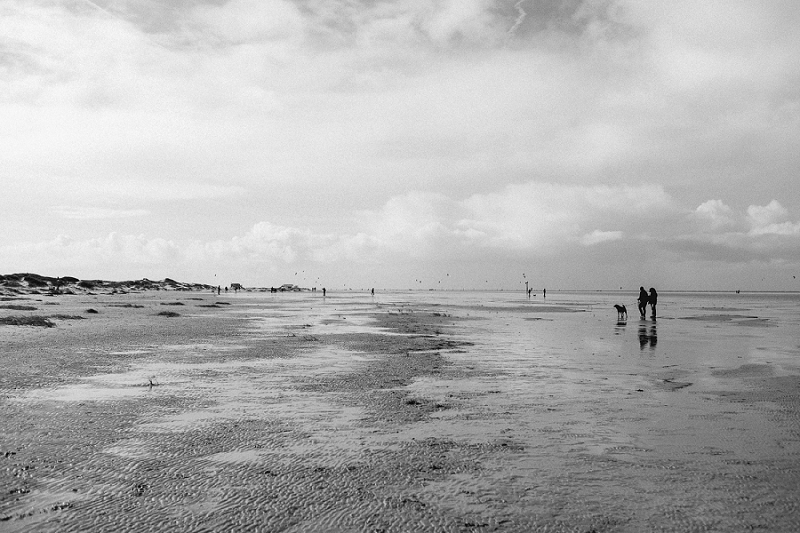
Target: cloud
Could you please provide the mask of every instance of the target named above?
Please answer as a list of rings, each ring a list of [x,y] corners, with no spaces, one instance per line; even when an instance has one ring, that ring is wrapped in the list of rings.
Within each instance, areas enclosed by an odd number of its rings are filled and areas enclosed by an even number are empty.
[[[784,219],[788,215],[788,211],[776,200],[773,199],[768,205],[764,206],[752,205],[748,207],[747,212],[748,217],[754,229],[760,228],[777,222]]]
[[[737,212],[719,200],[709,200],[700,205],[692,214],[693,218],[702,223],[697,232],[677,235],[665,242],[668,247],[674,247],[682,253],[689,253],[692,257],[729,262],[800,261],[800,222],[789,221],[789,211],[780,204],[776,199],[764,206],[754,205],[747,206],[746,212]]]
[[[208,30],[227,44],[238,44],[251,42],[287,40],[293,38],[304,30],[302,17],[298,9],[293,3],[280,0],[232,0],[220,5],[199,5],[194,12],[194,17]]]
[[[582,245],[590,246],[611,241],[617,241],[623,239],[623,232],[619,231],[608,231],[594,230],[594,231],[581,237],[580,241]]]
[[[734,225],[734,220],[732,217],[732,209],[720,200],[708,200],[697,207],[693,214],[694,218],[700,222],[708,226],[710,230],[715,230]]]
[[[144,270],[162,272],[164,276],[208,280],[217,272],[225,272],[252,285],[266,278],[287,280],[301,270],[308,286],[324,278],[348,282],[366,277],[389,285],[406,271],[429,277],[457,268],[472,281],[460,279],[459,283],[474,283],[489,270],[523,264],[545,265],[570,265],[567,272],[586,261],[582,254],[590,253],[602,281],[616,285],[615,279],[628,270],[634,256],[645,262],[656,259],[668,271],[690,270],[690,264],[800,264],[800,223],[787,220],[788,211],[775,200],[764,206],[751,206],[741,214],[716,199],[703,202],[690,217],[711,215],[711,222],[723,215],[727,224],[710,233],[707,226],[683,224],[688,212],[676,207],[673,199],[657,186],[567,186],[548,183],[531,182],[461,199],[434,193],[409,193],[390,199],[379,209],[361,212],[352,231],[316,231],[306,227],[280,225],[262,220],[243,234],[226,238],[202,240],[194,238],[183,240],[111,233],[103,237],[79,239],[63,236],[47,241],[0,247],[4,257],[22,270],[35,263],[75,273],[90,264],[93,272],[118,271],[134,277]],[[741,221],[739,231],[725,231],[729,219]],[[85,216],[112,214],[88,209]],[[583,273],[581,279],[592,280],[592,274]],[[440,271],[431,270],[432,265],[441,265]]]
[[[634,186],[584,186],[531,182],[526,184],[509,186],[500,192],[484,195],[475,195],[466,200],[465,205],[471,210],[471,217],[462,224],[481,232],[486,236],[485,244],[535,250],[553,251],[578,242],[586,232],[600,226],[620,228],[607,231],[629,231],[634,235],[640,233],[641,220],[655,219],[675,209],[669,195],[659,186],[648,185]]]
[[[266,222],[260,222],[254,225],[243,237],[235,237],[228,241],[216,241],[206,244],[200,249],[193,249],[193,253],[197,254],[197,260],[204,260],[210,256],[218,260],[255,260],[261,262],[267,262],[275,260],[288,264],[294,264],[301,255],[305,258],[314,245],[314,237],[310,230],[280,226]]]
[[[173,261],[181,255],[180,246],[175,242],[161,238],[147,238],[142,235],[123,235],[113,232],[103,237],[81,240],[65,235],[60,235],[52,240],[36,243],[29,243],[3,248],[7,253],[13,251],[13,255],[20,260],[32,260],[41,261],[41,257],[46,259],[47,268],[63,267],[72,268],[88,263],[94,263],[103,266],[115,263],[123,265],[156,265],[167,264]]]
[[[82,207],[56,206],[52,208],[56,214],[65,218],[86,220],[95,219],[109,219],[122,218],[139,217],[148,215],[150,211],[143,209],[114,209],[94,207]]]
[[[747,212],[748,219],[751,227],[750,231],[750,235],[800,235],[800,222],[794,223],[785,220],[788,216],[788,210],[781,205],[777,200],[772,200],[767,206],[760,206],[752,205],[748,207]]]

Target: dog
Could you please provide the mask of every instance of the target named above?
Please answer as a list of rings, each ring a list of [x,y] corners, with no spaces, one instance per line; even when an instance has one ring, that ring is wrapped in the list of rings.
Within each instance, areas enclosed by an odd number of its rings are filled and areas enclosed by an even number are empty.
[[[618,314],[618,319],[622,319],[624,315],[625,320],[626,318],[627,320],[627,310],[625,305],[614,305],[613,307],[617,310]]]

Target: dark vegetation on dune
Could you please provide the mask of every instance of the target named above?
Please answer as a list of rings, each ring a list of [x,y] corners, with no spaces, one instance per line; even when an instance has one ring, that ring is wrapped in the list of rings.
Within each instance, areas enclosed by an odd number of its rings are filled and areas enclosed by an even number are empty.
[[[54,323],[46,317],[35,315],[29,316],[14,316],[0,317],[0,325],[24,326],[55,327]]]
[[[204,284],[178,282],[169,278],[159,281],[153,281],[146,278],[139,280],[118,281],[96,280],[82,280],[71,276],[53,277],[30,273],[16,273],[12,274],[0,275],[0,294],[10,295],[21,294],[90,294],[94,291],[114,294],[118,293],[137,292],[155,290],[180,291],[211,290],[212,286]]]
[[[34,315],[21,316],[17,315],[8,316],[4,317],[0,317],[0,325],[25,326],[54,327],[55,323],[51,320],[83,320],[85,317],[78,315],[57,314],[48,316]]]
[[[37,308],[33,306],[21,305],[17,305],[11,304],[13,305],[2,305],[1,304],[0,309],[4,309],[22,311],[33,311],[37,310]]]

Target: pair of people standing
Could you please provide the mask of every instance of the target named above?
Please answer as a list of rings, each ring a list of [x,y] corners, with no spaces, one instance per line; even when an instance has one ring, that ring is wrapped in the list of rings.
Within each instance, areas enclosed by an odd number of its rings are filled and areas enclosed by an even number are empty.
[[[649,302],[652,312],[652,318],[656,318],[656,310],[658,294],[654,288],[650,288],[650,293],[648,294],[644,287],[640,287],[640,291],[638,299],[638,307],[641,317],[644,318],[646,313],[646,308]]]

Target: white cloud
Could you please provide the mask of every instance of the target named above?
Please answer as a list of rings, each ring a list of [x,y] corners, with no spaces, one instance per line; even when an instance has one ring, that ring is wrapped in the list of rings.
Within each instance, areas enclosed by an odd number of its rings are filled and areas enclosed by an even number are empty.
[[[61,206],[55,206],[53,209],[55,213],[65,218],[72,219],[107,219],[122,218],[139,217],[148,215],[150,211],[143,209],[116,209],[81,206],[83,207]]]
[[[581,237],[580,242],[586,246],[591,246],[606,242],[622,240],[623,236],[623,232],[619,231],[607,231],[596,230]]]
[[[765,206],[750,205],[744,213],[736,211],[719,200],[710,200],[703,203],[692,213],[692,217],[702,223],[697,232],[690,232],[674,236],[669,242],[665,242],[668,248],[674,246],[683,253],[688,252],[690,257],[701,258],[705,261],[719,261],[728,263],[759,264],[766,262],[787,263],[800,263],[800,223],[787,220],[789,213],[776,199]]]
[[[509,186],[499,193],[476,195],[466,200],[465,205],[472,211],[472,219],[463,224],[490,236],[487,241],[495,245],[550,251],[568,246],[580,240],[587,231],[598,226],[618,226],[635,234],[640,232],[641,221],[648,219],[657,219],[674,209],[670,196],[659,186],[646,185],[636,186],[582,186],[532,182],[527,184]]]
[[[750,205],[747,210],[748,219],[751,226],[750,235],[800,235],[800,222],[794,223],[785,220],[788,216],[788,210],[781,205],[777,200],[772,200],[768,205],[764,206]]]
[[[750,205],[747,210],[747,215],[754,230],[781,221],[788,216],[788,212],[778,201],[773,199],[768,205],[764,206]]]
[[[154,265],[167,264],[180,256],[180,246],[174,242],[161,238],[147,238],[142,235],[122,235],[112,232],[104,237],[81,240],[64,235],[60,235],[53,240],[37,243],[26,243],[11,247],[4,247],[5,252],[13,255],[19,261],[48,259],[43,263],[48,269],[56,267],[73,268],[81,264],[105,265],[107,263],[117,263],[124,266],[131,265]]]
[[[194,14],[197,20],[201,22],[216,35],[229,43],[239,43],[266,40],[284,40],[296,38],[297,34],[302,32],[304,25],[300,14],[296,6],[290,2],[279,0],[232,0],[220,5],[199,5],[195,10]]]
[[[70,273],[90,265],[98,272],[113,270],[130,273],[159,271],[165,276],[208,281],[213,272],[226,272],[252,285],[265,278],[291,280],[299,274],[308,286],[333,277],[345,281],[372,273],[370,278],[391,285],[390,277],[421,263],[449,269],[463,265],[475,276],[484,276],[487,265],[511,265],[519,263],[550,264],[580,257],[581,250],[592,249],[593,261],[621,273],[628,269],[628,259],[647,247],[646,261],[653,257],[679,271],[679,265],[707,261],[736,263],[800,261],[800,224],[786,221],[787,211],[777,202],[748,208],[747,217],[754,225],[750,230],[708,233],[707,228],[681,224],[686,215],[661,188],[652,186],[570,186],[532,182],[462,199],[429,193],[410,193],[393,198],[380,209],[360,214],[358,231],[324,232],[260,221],[242,235],[228,238],[179,240],[114,233],[83,240],[63,236],[44,242],[0,247],[3,256],[22,270],[35,263]],[[738,215],[722,201],[713,200],[702,203],[698,212],[716,222],[721,214],[733,220]],[[600,268],[597,275],[606,280],[608,269]],[[110,214],[89,209],[86,216]],[[568,260],[566,265],[582,264]]]
[[[423,26],[430,38],[441,44],[447,44],[452,40],[461,40],[469,42],[483,42],[490,40],[497,39],[508,26],[500,28],[500,21],[490,12],[493,2],[486,0],[445,0],[437,5],[432,3],[434,7],[428,16],[423,18]]]
[[[732,209],[720,200],[708,200],[697,207],[693,214],[695,219],[703,223],[708,225],[710,229],[714,230],[725,227],[731,226],[735,223],[732,217]]]

